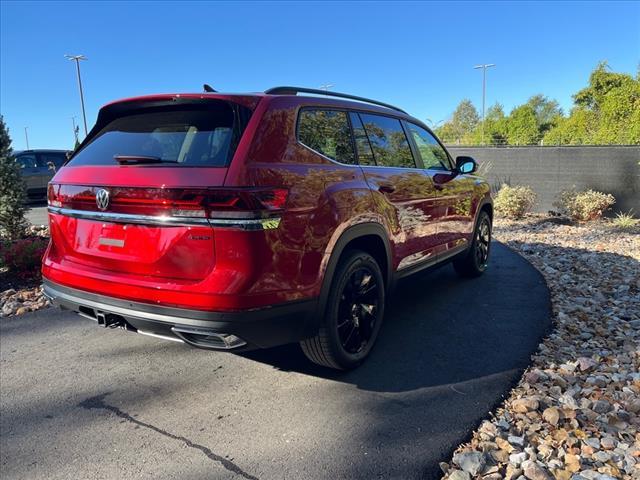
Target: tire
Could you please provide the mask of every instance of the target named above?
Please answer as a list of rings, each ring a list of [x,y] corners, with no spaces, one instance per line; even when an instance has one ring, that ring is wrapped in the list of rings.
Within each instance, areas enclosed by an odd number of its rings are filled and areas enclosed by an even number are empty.
[[[481,211],[474,229],[472,244],[466,253],[462,257],[454,259],[453,264],[454,268],[460,276],[470,278],[477,277],[483,274],[487,270],[490,252],[492,224],[490,217],[485,211]]]
[[[352,369],[360,365],[370,352],[378,335],[384,314],[385,298],[385,288],[382,273],[378,264],[372,256],[362,251],[350,251],[344,254],[339,263],[332,281],[324,314],[317,335],[300,342],[301,348],[309,360],[316,364],[335,369],[344,370]]]

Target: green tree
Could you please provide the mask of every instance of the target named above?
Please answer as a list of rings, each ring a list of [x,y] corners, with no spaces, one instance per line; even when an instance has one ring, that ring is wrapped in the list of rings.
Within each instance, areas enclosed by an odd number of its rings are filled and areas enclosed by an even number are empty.
[[[538,125],[534,109],[530,105],[526,104],[515,108],[510,114],[507,120],[507,135],[508,143],[512,145],[528,145],[537,144],[539,137]]]
[[[497,102],[487,110],[484,123],[484,140],[482,137],[482,122],[479,123],[473,132],[470,143],[475,144],[480,144],[503,145],[507,143],[507,124],[503,106]]]
[[[601,60],[590,75],[589,80],[589,85],[578,92],[573,96],[575,105],[594,110],[598,110],[605,96],[612,90],[618,88],[628,79],[633,78],[629,75],[611,72],[607,62]]]
[[[439,136],[444,142],[453,143],[471,143],[471,137],[475,129],[479,122],[479,116],[477,110],[473,104],[469,99],[463,99],[456,108],[450,120],[437,130]]]
[[[8,129],[7,129],[2,116],[0,114],[0,158],[10,157],[12,153],[11,143],[11,139],[9,135]]]
[[[574,107],[568,117],[560,119],[555,127],[551,129],[544,137],[544,142],[548,144],[640,144],[640,79],[627,74],[611,72],[606,62],[600,62],[589,77],[589,85],[574,95]]]
[[[0,235],[11,239],[15,239],[20,237],[24,234],[26,227],[24,200],[25,190],[24,182],[18,165],[12,156],[11,139],[2,116],[0,114]]]
[[[454,130],[453,124],[449,121],[439,127],[435,129],[436,135],[440,138],[442,142],[447,143],[454,143],[456,140],[456,134]]]
[[[629,76],[625,76],[618,86],[609,90],[599,101],[596,113],[598,117],[598,127],[593,138],[593,143],[602,144],[640,144],[640,81],[636,80]]]
[[[556,100],[553,100],[541,94],[537,94],[529,98],[526,104],[527,105],[531,106],[534,111],[539,131],[540,138],[548,131],[555,126],[563,112]]]
[[[590,143],[589,139],[592,137],[595,121],[595,115],[586,109],[579,107],[575,107],[571,112],[570,116],[558,119],[556,126],[545,135],[543,142],[546,145],[576,145]]]

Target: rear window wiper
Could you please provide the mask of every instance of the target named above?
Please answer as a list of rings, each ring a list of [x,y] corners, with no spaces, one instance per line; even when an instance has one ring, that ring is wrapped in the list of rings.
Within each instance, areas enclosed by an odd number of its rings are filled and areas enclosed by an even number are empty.
[[[167,163],[177,163],[177,160],[163,160],[162,158],[155,156],[133,155],[114,155],[114,159],[119,163],[124,164],[144,164]]]

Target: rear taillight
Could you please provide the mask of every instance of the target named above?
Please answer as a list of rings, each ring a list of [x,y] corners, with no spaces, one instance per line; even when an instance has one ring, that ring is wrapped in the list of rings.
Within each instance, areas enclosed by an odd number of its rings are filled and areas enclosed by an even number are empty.
[[[48,202],[50,207],[82,211],[89,211],[162,217],[237,219],[261,219],[275,216],[284,209],[288,194],[287,188],[219,188],[201,189],[177,188],[95,187],[49,184],[48,193]],[[108,200],[99,205],[95,198],[99,190],[107,190]]]

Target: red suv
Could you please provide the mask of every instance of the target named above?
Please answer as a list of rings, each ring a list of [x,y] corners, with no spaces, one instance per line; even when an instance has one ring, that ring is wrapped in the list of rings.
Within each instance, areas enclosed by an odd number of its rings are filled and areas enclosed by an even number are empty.
[[[469,156],[453,159],[427,126],[396,107],[360,97],[295,87],[277,87],[260,94],[164,94],[121,100],[102,107],[92,131],[47,187],[51,241],[43,261],[44,292],[56,303],[104,325],[206,348],[236,351],[299,342],[310,361],[340,370],[356,367],[369,353],[381,327],[387,295],[398,278],[450,260],[461,275],[478,276],[488,267],[493,212],[489,185],[474,173],[477,165]]]

